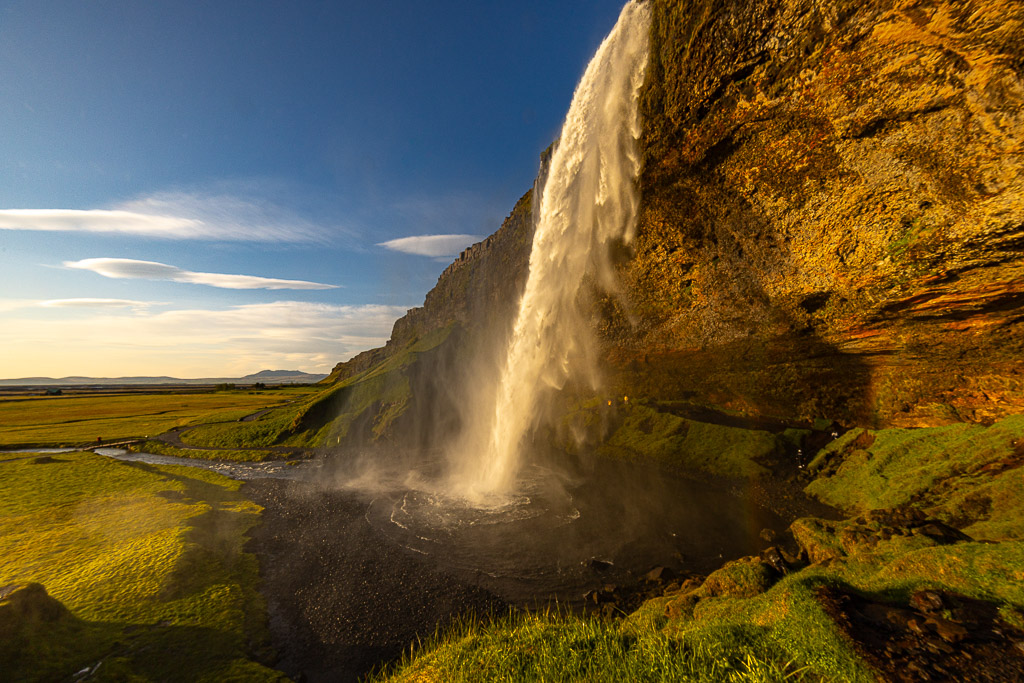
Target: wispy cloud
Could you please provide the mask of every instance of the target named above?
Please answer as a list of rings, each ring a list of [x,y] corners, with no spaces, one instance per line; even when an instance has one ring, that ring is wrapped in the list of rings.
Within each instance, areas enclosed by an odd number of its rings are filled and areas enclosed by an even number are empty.
[[[85,310],[96,309],[132,309],[139,310],[164,304],[156,302],[122,299],[80,297],[76,298],[52,299],[48,300],[32,299],[0,299],[0,313],[29,309],[81,309]]]
[[[107,209],[0,209],[0,230],[52,231],[121,234],[129,234],[155,238],[189,240],[279,242],[325,242],[332,236],[330,231],[269,202],[226,195],[207,195],[178,192],[157,194],[119,204]]]
[[[433,257],[454,256],[470,245],[481,240],[480,236],[464,234],[442,234],[438,235],[429,235],[413,236],[395,239],[380,243],[377,245],[391,250],[405,253]]]
[[[0,377],[88,375],[98,376],[147,375],[172,375],[182,377],[240,376],[262,369],[297,369],[313,372],[325,371],[360,351],[382,345],[387,339],[395,320],[406,312],[406,307],[374,305],[352,306],[287,301],[213,309],[147,310],[98,310],[91,316],[78,309],[74,316],[61,315],[55,310],[48,316],[6,314],[0,321]]]
[[[340,286],[297,280],[289,280],[246,275],[197,272],[185,270],[172,265],[149,261],[115,258],[91,258],[78,261],[66,261],[63,265],[69,268],[88,270],[112,279],[138,279],[157,280],[196,284],[229,289],[313,290],[334,289]]]
[[[153,305],[153,303],[134,300],[101,298],[70,298],[66,299],[60,299],[46,300],[35,302],[36,305],[46,308],[124,308],[141,309]]]

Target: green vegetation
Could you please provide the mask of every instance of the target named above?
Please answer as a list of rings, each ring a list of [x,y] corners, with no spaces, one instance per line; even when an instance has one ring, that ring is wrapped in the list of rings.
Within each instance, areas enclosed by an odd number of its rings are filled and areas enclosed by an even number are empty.
[[[128,451],[187,458],[214,460],[228,460],[246,462],[260,462],[281,457],[275,451],[252,449],[226,449],[222,450],[186,449],[176,447],[161,441],[148,440],[129,446]]]
[[[828,591],[846,591],[885,605],[906,606],[915,592],[928,589],[990,602],[1008,624],[1024,627],[1024,523],[1019,507],[1024,491],[1019,469],[1024,463],[1024,416],[1015,416],[989,426],[963,424],[927,429],[853,430],[820,451],[810,467],[815,478],[806,490],[856,516],[839,522],[806,517],[791,524],[792,534],[806,560],[782,575],[756,556],[732,561],[702,580],[689,580],[622,619],[523,613],[485,622],[469,621],[429,641],[381,676],[393,681],[580,680],[780,681],[784,680],[873,681],[877,678],[824,603]],[[686,436],[694,432],[693,423],[640,405],[631,405],[609,441],[639,455],[700,467],[701,461],[686,457]],[[594,402],[568,417],[584,429],[600,423],[599,408]],[[779,437],[797,445],[807,434],[793,429]],[[980,540],[975,541],[930,521],[936,517]]]
[[[311,388],[290,388],[251,393],[245,392],[193,393],[185,394],[140,394],[77,396],[0,401],[0,446],[77,444],[95,441],[99,437],[110,440],[155,436],[173,428],[222,420],[234,420],[268,407],[278,405],[309,393]]]
[[[1024,415],[1009,417],[989,427],[964,423],[925,429],[852,430],[821,451],[808,467],[817,477],[806,489],[808,493],[829,504],[854,513],[868,510],[913,505],[979,539],[1024,539],[1024,517],[1020,510],[1020,501],[1024,499],[1024,482],[1019,469],[1024,463]]]
[[[713,633],[681,634],[662,628],[651,628],[633,621],[608,621],[593,617],[583,617],[549,612],[535,613],[517,612],[491,622],[468,620],[422,645],[392,670],[386,671],[376,679],[405,683],[489,681],[733,681],[737,682],[803,680],[806,672],[791,662],[779,661],[743,628]]]
[[[241,449],[275,445],[314,447],[337,443],[345,439],[354,423],[365,420],[371,424],[372,438],[380,437],[407,408],[412,394],[408,374],[422,354],[432,351],[447,340],[454,326],[450,325],[414,340],[382,362],[335,385],[322,390],[303,401],[274,409],[254,420],[242,423],[225,423],[200,426],[183,435],[182,442],[194,446]]]
[[[767,431],[744,429],[701,422],[680,417],[637,402],[616,406],[619,415],[611,421],[615,429],[597,449],[604,456],[629,459],[648,459],[676,469],[705,472],[717,475],[750,478],[758,478],[768,473],[767,468],[761,463],[778,451],[779,445],[777,437]],[[583,407],[583,420],[592,424],[598,421],[597,415],[601,408],[600,401],[591,401]],[[580,420],[580,413],[569,416],[568,420]]]
[[[240,483],[204,470],[123,462],[91,454],[77,453],[53,456],[0,462],[5,494],[0,500],[0,586],[40,583],[54,600],[50,600],[35,586],[0,601],[0,655],[6,681],[66,680],[83,668],[99,666],[94,680],[176,681],[281,680],[281,675],[252,660],[265,649],[267,637],[263,602],[257,590],[259,577],[256,558],[242,550],[245,533],[258,519],[259,508],[239,493]]]

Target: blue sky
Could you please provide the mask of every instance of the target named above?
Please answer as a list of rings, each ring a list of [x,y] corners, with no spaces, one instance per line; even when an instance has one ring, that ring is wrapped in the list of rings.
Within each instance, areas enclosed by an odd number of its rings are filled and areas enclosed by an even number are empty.
[[[533,181],[540,152],[556,137],[577,80],[621,9],[621,1],[405,2],[90,0],[0,1],[0,378],[78,375],[238,376],[270,367],[322,372],[359,351],[384,343],[395,318],[417,305],[458,250],[494,231]]]

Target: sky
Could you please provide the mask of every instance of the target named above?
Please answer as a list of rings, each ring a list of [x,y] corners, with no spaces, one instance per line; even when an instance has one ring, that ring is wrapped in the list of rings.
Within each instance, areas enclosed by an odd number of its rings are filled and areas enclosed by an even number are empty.
[[[267,368],[327,372],[337,363],[387,340],[394,320],[421,302],[442,271],[462,249],[494,232],[535,178],[541,153],[557,136],[576,83],[621,10],[621,0],[371,2],[282,0],[0,0],[0,378],[84,376],[238,377]]]

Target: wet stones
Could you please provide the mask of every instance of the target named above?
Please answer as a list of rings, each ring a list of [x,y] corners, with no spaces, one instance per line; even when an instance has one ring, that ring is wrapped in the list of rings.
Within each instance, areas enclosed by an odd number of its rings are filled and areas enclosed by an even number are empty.
[[[797,519],[789,529],[811,564],[830,562],[848,556],[857,556],[876,551],[880,544],[899,541],[907,543],[913,542],[923,547],[973,541],[971,537],[940,521],[928,518],[919,510],[910,508],[892,510],[877,510],[868,512],[856,518],[838,522],[811,518]]]
[[[660,582],[668,580],[674,577],[675,573],[669,568],[662,566],[658,566],[647,572],[643,577],[646,582]]]
[[[1024,633],[1005,622],[999,614],[999,605],[950,593],[927,589],[913,592],[906,605],[887,603],[840,588],[822,586],[816,594],[824,609],[851,641],[860,655],[887,681],[1024,681],[1024,650],[1016,647]]]

